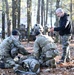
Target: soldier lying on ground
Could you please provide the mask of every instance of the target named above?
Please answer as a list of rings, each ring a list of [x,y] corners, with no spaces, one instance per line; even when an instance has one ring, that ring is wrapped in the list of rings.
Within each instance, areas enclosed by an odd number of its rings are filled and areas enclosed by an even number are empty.
[[[19,34],[17,30],[13,30],[12,33],[12,35],[3,40],[3,41],[0,45],[0,68],[11,68],[16,65],[15,61],[13,60],[15,56],[19,55],[17,54],[19,53],[24,55],[31,54],[27,51],[26,51],[19,41]]]
[[[23,57],[20,57],[20,58],[16,57],[15,59],[17,63],[18,61],[20,63],[20,65],[16,65],[14,68],[15,71],[18,75],[18,73],[21,74],[19,73],[28,74],[32,74],[33,75],[34,74],[35,75],[40,73],[40,65],[38,61],[38,60],[35,59],[33,55],[32,57],[30,54],[30,56],[25,59],[25,57],[23,60]],[[17,61],[17,58],[19,59]]]
[[[58,55],[57,47],[52,38],[46,35],[44,35],[42,34],[43,30],[42,26],[39,24],[35,24],[40,28],[37,29],[36,27],[35,36],[36,34],[36,39],[34,45],[34,55],[36,58],[36,60],[37,58],[40,64],[40,66],[45,66],[52,67],[56,67],[56,63],[54,58]]]

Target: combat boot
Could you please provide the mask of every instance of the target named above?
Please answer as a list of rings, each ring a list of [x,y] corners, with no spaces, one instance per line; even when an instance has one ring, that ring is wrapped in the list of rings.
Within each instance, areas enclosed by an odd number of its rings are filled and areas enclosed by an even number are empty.
[[[65,62],[63,60],[59,60],[61,61],[57,62],[57,64],[61,64]]]
[[[51,59],[47,61],[46,60],[46,65],[50,68],[56,68],[56,64],[55,59]]]
[[[56,68],[56,64],[55,59],[52,59],[51,68]]]

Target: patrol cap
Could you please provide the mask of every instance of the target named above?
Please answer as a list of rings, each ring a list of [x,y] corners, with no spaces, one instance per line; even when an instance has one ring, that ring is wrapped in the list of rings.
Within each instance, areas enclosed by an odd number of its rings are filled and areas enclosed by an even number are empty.
[[[12,33],[12,35],[20,35],[20,32],[17,30],[13,30]]]

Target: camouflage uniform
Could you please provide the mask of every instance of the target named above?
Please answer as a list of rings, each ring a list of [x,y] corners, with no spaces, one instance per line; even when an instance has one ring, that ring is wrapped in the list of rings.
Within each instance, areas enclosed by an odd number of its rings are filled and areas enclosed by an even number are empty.
[[[40,65],[38,61],[39,60],[34,59],[36,58],[30,57],[22,61],[24,69],[26,69],[26,71],[30,72],[39,73],[40,71]]]
[[[61,41],[62,45],[63,53],[61,60],[68,62],[70,61],[70,49],[69,45],[70,43],[71,35],[65,35],[61,36]]]
[[[5,39],[3,41],[0,45],[0,59],[2,62],[3,60],[5,64],[5,68],[9,68],[15,65],[15,63],[13,59],[18,53],[20,53],[24,55],[28,54],[28,53],[24,48],[19,41],[15,40],[12,35],[9,37],[8,37]],[[16,53],[12,56],[13,53],[11,52],[13,52]],[[10,50],[14,50],[12,51]],[[14,51],[15,50],[15,52]]]
[[[57,47],[52,38],[46,35],[39,34],[36,39],[34,45],[34,56],[39,60],[40,64],[40,65],[45,66],[55,67],[55,62],[54,57],[57,56],[58,52],[56,49]]]

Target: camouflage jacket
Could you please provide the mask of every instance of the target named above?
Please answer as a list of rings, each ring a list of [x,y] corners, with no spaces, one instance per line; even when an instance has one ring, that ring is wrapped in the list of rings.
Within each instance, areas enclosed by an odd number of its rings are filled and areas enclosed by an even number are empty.
[[[49,36],[40,34],[41,35],[38,35],[35,41],[34,46],[34,55],[37,59],[42,55],[40,54],[44,54],[48,51],[49,51],[53,50],[57,48],[56,44],[55,44],[53,39],[50,37]]]
[[[23,45],[21,45],[20,41],[15,40],[12,36],[13,35],[10,36],[3,40],[3,41],[0,45],[0,56],[3,56],[10,57],[10,53],[11,49],[15,48],[13,47],[18,48],[18,52],[24,55],[24,54],[29,53],[24,49]]]

